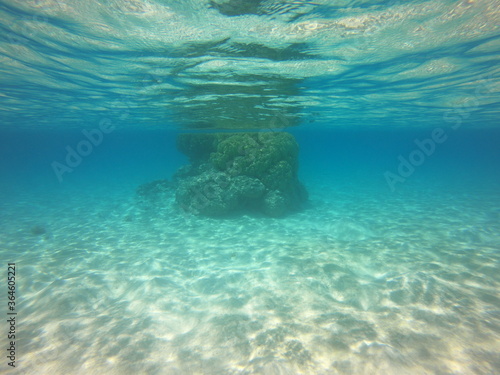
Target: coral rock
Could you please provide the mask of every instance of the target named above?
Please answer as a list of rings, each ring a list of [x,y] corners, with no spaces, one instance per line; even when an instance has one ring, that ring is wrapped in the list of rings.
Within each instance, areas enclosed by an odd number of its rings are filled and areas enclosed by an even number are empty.
[[[177,148],[188,156],[192,164],[179,170],[173,178],[178,184],[176,199],[177,203],[189,212],[209,216],[219,216],[246,210],[259,210],[265,214],[274,217],[282,216],[291,211],[298,209],[307,198],[307,193],[297,177],[299,146],[290,133],[261,132],[253,133],[183,134],[178,137]]]

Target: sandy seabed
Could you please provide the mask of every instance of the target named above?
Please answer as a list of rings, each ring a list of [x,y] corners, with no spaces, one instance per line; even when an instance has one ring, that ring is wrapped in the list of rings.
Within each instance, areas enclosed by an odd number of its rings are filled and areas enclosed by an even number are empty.
[[[41,195],[0,202],[0,256],[4,263],[16,261],[18,298],[17,374],[268,374],[324,374],[389,375],[422,374],[491,375],[500,373],[500,195],[494,191],[473,194],[465,192],[408,191],[395,194],[317,183],[311,188],[309,208],[283,219],[243,216],[226,219],[199,218],[177,211],[173,198],[164,205],[139,203],[135,198],[133,189],[110,193],[68,193],[57,198]],[[6,346],[6,336],[1,336],[2,347]],[[11,371],[2,363],[2,372]],[[2,294],[1,306],[7,306]]]

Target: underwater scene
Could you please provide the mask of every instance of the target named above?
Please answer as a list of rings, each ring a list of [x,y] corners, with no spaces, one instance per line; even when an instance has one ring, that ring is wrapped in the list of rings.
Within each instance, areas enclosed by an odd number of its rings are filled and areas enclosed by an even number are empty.
[[[0,252],[1,374],[46,375],[252,375],[497,375],[500,367],[500,3],[494,0],[0,0]]]

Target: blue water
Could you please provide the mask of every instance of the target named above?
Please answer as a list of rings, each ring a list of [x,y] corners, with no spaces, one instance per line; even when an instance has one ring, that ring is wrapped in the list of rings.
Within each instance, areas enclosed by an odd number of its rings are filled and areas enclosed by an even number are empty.
[[[337,1],[141,0],[131,1],[0,1],[0,254],[6,278],[7,262],[17,263],[15,362],[3,357],[0,373],[39,374],[405,374],[491,375],[500,373],[500,201],[499,53],[498,4],[490,0],[462,1]],[[185,132],[290,132],[300,145],[299,176],[310,196],[301,209],[275,219],[252,211],[222,218],[209,218],[182,211],[173,192],[145,205],[135,191],[142,184],[173,177],[190,160],[176,149],[176,136]],[[0,340],[3,350],[10,346],[5,325]],[[0,298],[4,318],[8,301],[4,290]]]

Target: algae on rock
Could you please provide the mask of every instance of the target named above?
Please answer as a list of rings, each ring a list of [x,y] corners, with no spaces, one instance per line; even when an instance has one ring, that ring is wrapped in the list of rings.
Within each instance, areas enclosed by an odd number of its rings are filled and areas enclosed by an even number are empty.
[[[270,216],[277,217],[298,209],[307,198],[307,192],[297,178],[299,146],[291,134],[283,132],[258,132],[250,133],[180,134],[177,143],[178,149],[189,157],[192,167],[184,168],[175,176],[179,184],[176,196],[177,204],[191,212],[208,216],[219,216],[246,210],[256,210]]]

